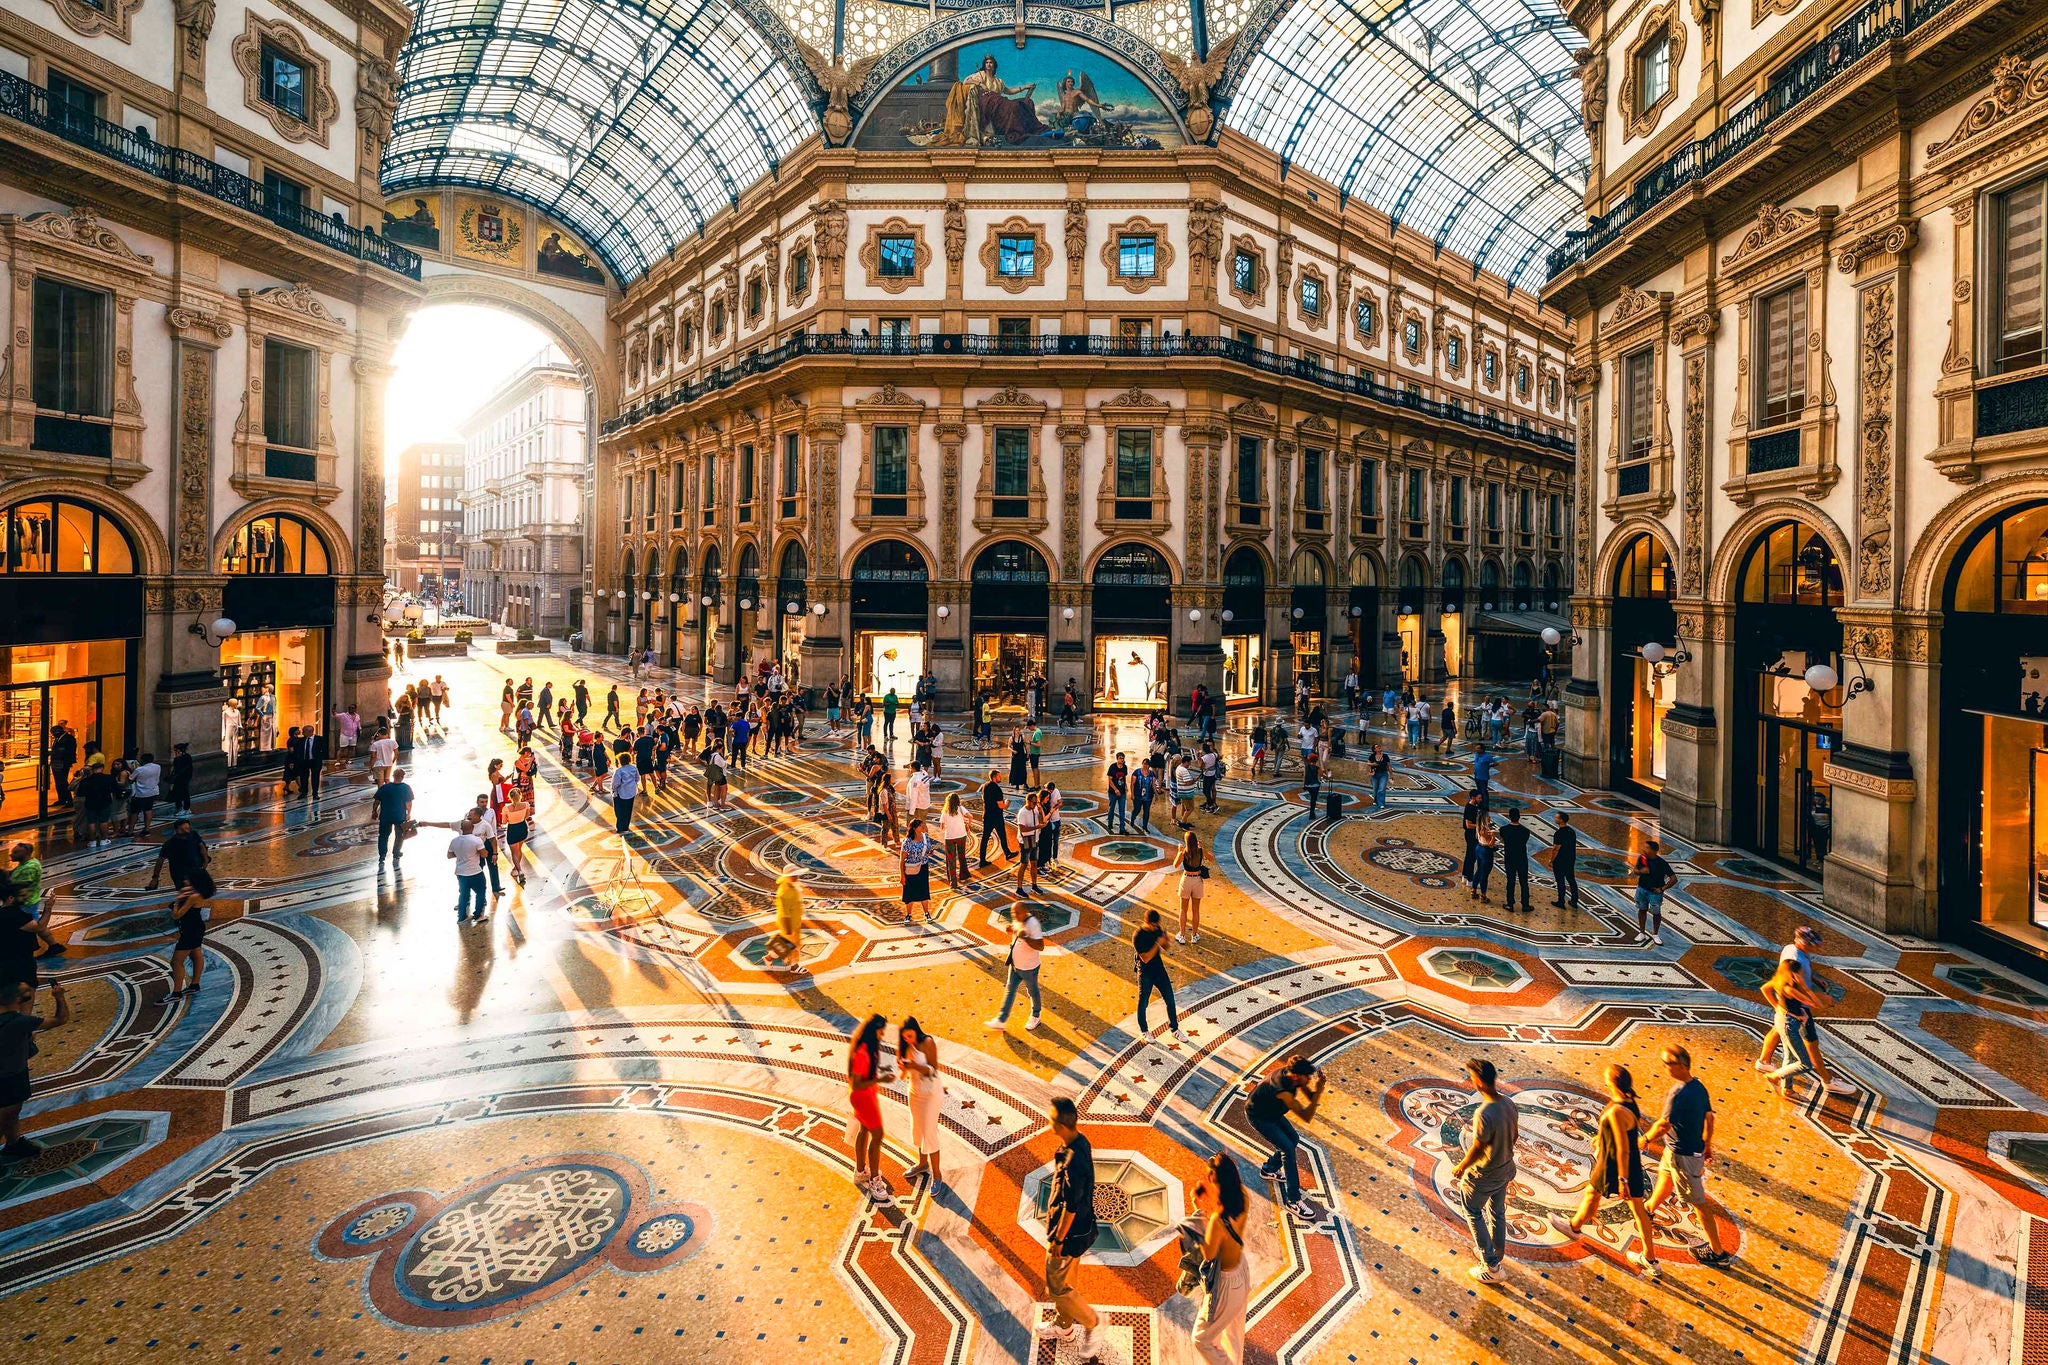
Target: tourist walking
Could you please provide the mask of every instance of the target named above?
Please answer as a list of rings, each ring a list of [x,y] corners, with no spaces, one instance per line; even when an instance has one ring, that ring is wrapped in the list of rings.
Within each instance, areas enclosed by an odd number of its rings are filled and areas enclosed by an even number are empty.
[[[1387,795],[1390,778],[1391,759],[1380,742],[1375,739],[1368,758],[1368,768],[1370,772],[1373,807],[1376,811],[1387,806]]]
[[[924,925],[928,927],[935,922],[931,912],[930,867],[934,852],[932,840],[928,837],[926,821],[913,816],[909,821],[907,834],[899,852],[899,868],[906,927],[915,927],[919,924],[918,915],[922,910]]]
[[[455,863],[454,871],[458,884],[458,901],[455,910],[458,926],[467,918],[471,922],[482,921],[487,909],[486,886],[483,860],[485,841],[475,834],[472,821],[464,817],[448,847],[446,856]],[[465,916],[474,897],[474,912]]]
[[[1317,1218],[1317,1209],[1304,1198],[1299,1181],[1298,1154],[1300,1139],[1292,1121],[1297,1118],[1304,1123],[1314,1120],[1327,1079],[1305,1055],[1297,1054],[1277,1065],[1255,1085],[1248,1100],[1247,1115],[1254,1129],[1276,1149],[1260,1170],[1264,1178],[1281,1180],[1283,1205],[1298,1218]]]
[[[524,864],[524,849],[531,836],[532,809],[526,794],[529,788],[515,782],[499,813],[507,849],[508,870],[515,884],[523,888],[527,884]]]
[[[1194,1208],[1204,1220],[1200,1249],[1204,1300],[1192,1327],[1197,1354],[1209,1365],[1243,1365],[1249,1295],[1249,1274],[1244,1262],[1245,1227],[1249,1210],[1248,1199],[1235,1158],[1225,1151],[1210,1156],[1205,1173],[1194,1188]]]
[[[1578,846],[1578,831],[1571,825],[1569,812],[1559,811],[1554,818],[1552,873],[1556,888],[1556,906],[1561,907],[1580,908],[1580,891],[1576,873],[1576,861]]]
[[[1492,821],[1482,818],[1475,832],[1472,899],[1490,905],[1489,885],[1499,848],[1498,838]]]
[[[1707,1193],[1704,1179],[1706,1163],[1711,1160],[1715,1118],[1708,1089],[1692,1072],[1689,1050],[1676,1043],[1663,1047],[1661,1059],[1673,1083],[1662,1114],[1643,1135],[1643,1143],[1663,1142],[1654,1188],[1644,1206],[1653,1227],[1657,1211],[1675,1190],[1696,1213],[1709,1249],[1694,1253],[1696,1261],[1709,1265],[1724,1265],[1731,1257],[1722,1244],[1717,1222],[1725,1219],[1732,1229],[1734,1221],[1725,1208]]]
[[[880,1169],[884,1135],[879,1103],[879,1085],[889,1078],[881,1066],[881,1037],[887,1023],[883,1015],[873,1013],[860,1028],[851,1042],[848,1064],[849,1099],[856,1126],[854,1141],[855,1183],[878,1204],[893,1202],[892,1192]]]
[[[991,865],[988,855],[990,839],[994,838],[1002,855],[1006,858],[1012,856],[1007,837],[1005,814],[1008,798],[995,770],[991,769],[981,791],[984,811],[978,859],[979,866],[984,869]]]
[[[1148,764],[1141,764],[1131,773],[1131,813],[1127,828],[1136,828],[1140,833],[1151,834],[1150,813],[1156,790],[1156,777]]]
[[[641,774],[630,746],[621,743],[617,750],[617,762],[611,773],[610,793],[615,820],[615,832],[623,837],[631,831],[635,801],[641,790]]]
[[[172,988],[163,998],[166,1003],[179,1000],[198,991],[203,973],[205,932],[212,910],[209,897],[198,885],[188,883],[176,892],[170,914],[177,927],[177,936],[171,954]]]
[[[1052,1321],[1040,1323],[1037,1335],[1070,1344],[1076,1360],[1087,1361],[1099,1354],[1094,1334],[1100,1320],[1096,1310],[1081,1299],[1070,1283],[1075,1261],[1092,1247],[1098,1231],[1095,1219],[1095,1174],[1090,1141],[1078,1129],[1078,1112],[1072,1100],[1061,1096],[1051,1103],[1051,1126],[1062,1145],[1055,1158],[1051,1192],[1046,1212],[1047,1254],[1045,1266],[1046,1296],[1055,1309]]]
[[[1012,906],[1010,912],[1010,945],[1007,966],[1005,993],[998,1013],[985,1023],[985,1027],[993,1032],[1006,1029],[1007,1020],[1021,985],[1030,997],[1031,1009],[1025,1024],[1026,1030],[1036,1030],[1040,1023],[1042,1007],[1039,978],[1043,939],[1042,925],[1028,905],[1020,902]]]
[[[1037,844],[1044,821],[1040,792],[1030,791],[1026,795],[1016,820],[1019,847],[1017,859],[1017,890],[1020,895],[1024,894],[1027,874],[1031,884],[1030,889],[1034,894],[1038,892],[1040,871]]]
[[[898,1027],[898,1069],[908,1080],[914,1144],[918,1152],[918,1161],[906,1174],[907,1180],[925,1177],[931,1190],[943,1184],[940,1168],[940,1124],[945,1094],[939,1066],[936,1043],[914,1016],[906,1017]]]
[[[1605,1069],[1609,1101],[1599,1117],[1587,1187],[1576,1214],[1569,1219],[1554,1210],[1550,1215],[1551,1225],[1570,1239],[1576,1239],[1607,1198],[1619,1198],[1628,1204],[1643,1251],[1626,1251],[1626,1261],[1647,1279],[1658,1280],[1662,1275],[1656,1263],[1653,1228],[1644,1203],[1649,1192],[1640,1154],[1640,1140],[1643,1124],[1632,1076],[1627,1067],[1612,1063]]]
[[[377,825],[378,862],[381,868],[388,851],[394,868],[402,857],[403,842],[413,833],[413,789],[404,781],[406,774],[404,768],[388,767],[389,777],[378,785],[373,797],[373,818]]]
[[[1513,1102],[1498,1093],[1495,1063],[1485,1059],[1472,1059],[1466,1065],[1467,1079],[1481,1098],[1471,1120],[1470,1134],[1463,1156],[1451,1172],[1481,1263],[1468,1269],[1468,1276],[1482,1283],[1497,1283],[1505,1278],[1501,1268],[1507,1245],[1506,1198],[1516,1174],[1515,1149],[1519,1131],[1519,1114]]]
[[[1661,909],[1664,895],[1676,881],[1676,876],[1669,864],[1660,854],[1660,842],[1649,838],[1635,861],[1636,887],[1634,896],[1638,922],[1639,938],[1655,946],[1661,945]]]
[[[1202,843],[1197,833],[1191,830],[1185,833],[1174,864],[1179,873],[1178,894],[1179,924],[1174,941],[1178,944],[1199,943],[1202,902],[1210,870]]]
[[[1825,997],[1825,993],[1815,981],[1812,970],[1810,953],[1818,948],[1822,940],[1821,932],[1816,926],[1806,925],[1796,929],[1792,942],[1781,947],[1780,960],[1792,964],[1806,993],[1817,1006]],[[1820,1083],[1831,1093],[1855,1093],[1858,1087],[1844,1077],[1834,1075],[1824,1061],[1817,1024],[1813,1012],[1809,1009],[1804,1012],[1802,1032],[1807,1058]],[[1773,1057],[1778,1039],[1768,1033],[1760,1048],[1756,1069],[1766,1071],[1775,1065]]]
[[[1478,858],[1478,838],[1480,826],[1486,821],[1480,805],[1479,795],[1476,790],[1468,794],[1464,805],[1461,809],[1461,820],[1464,848],[1461,869],[1461,879],[1470,891],[1476,892],[1477,883],[1476,878]]]
[[[949,887],[955,890],[972,881],[967,849],[969,833],[969,819],[958,792],[948,794],[940,814],[939,829]]]
[[[35,1014],[36,987],[32,979],[0,983],[0,987],[10,994],[4,1011],[0,1011],[0,1161],[19,1161],[42,1150],[41,1145],[20,1133],[20,1111],[32,1094],[30,1062],[39,1050],[34,1035],[69,1023],[73,1015],[63,982],[50,983],[54,1012],[49,1018]]]
[[[1124,752],[1118,750],[1105,772],[1107,800],[1106,827],[1111,834],[1121,834],[1127,832],[1129,822],[1128,809],[1128,796],[1130,772]]]
[[[1821,1002],[1818,993],[1808,990],[1796,965],[1791,959],[1780,958],[1771,977],[1759,987],[1760,995],[1773,1009],[1772,1033],[1782,1045],[1787,1059],[1785,1064],[1763,1072],[1787,1099],[1793,1095],[1793,1079],[1816,1071],[1806,1039],[1805,1022]],[[1768,1064],[1764,1057],[1756,1065],[1761,1070]]]
[[[1147,1023],[1147,1011],[1150,998],[1155,991],[1160,995],[1167,1013],[1167,1027],[1176,1040],[1186,1043],[1187,1037],[1179,1027],[1174,991],[1166,966],[1163,949],[1165,937],[1159,910],[1151,909],[1146,912],[1144,924],[1134,935],[1133,941],[1138,979],[1137,1021],[1141,1036],[1150,1037],[1151,1032]]]
[[[1059,871],[1058,864],[1063,823],[1062,812],[1064,797],[1056,783],[1047,782],[1040,789],[1040,805],[1044,823],[1039,844],[1039,861],[1041,870],[1048,873]]]
[[[775,904],[775,930],[765,945],[762,961],[763,969],[800,970],[804,911],[804,905],[798,873],[786,869],[778,877]]]

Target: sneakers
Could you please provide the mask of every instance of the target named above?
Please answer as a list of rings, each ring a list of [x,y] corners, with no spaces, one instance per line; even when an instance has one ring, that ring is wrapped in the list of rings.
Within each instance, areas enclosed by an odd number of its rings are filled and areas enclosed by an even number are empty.
[[[1174,942],[1179,945],[1185,945],[1188,941],[1184,934],[1176,933],[1174,937]]]
[[[1025,1027],[1027,1031],[1035,1031],[1040,1025],[1040,1016],[1037,1014],[1033,1014],[1026,1020]]]
[[[1560,1212],[1552,1211],[1548,1216],[1550,1226],[1561,1235],[1570,1240],[1577,1240],[1581,1234],[1580,1230],[1574,1227],[1567,1216]]]
[[[1263,1163],[1260,1169],[1261,1176],[1267,1179],[1277,1179],[1281,1174],[1284,1168],[1284,1157],[1277,1154]]]
[[[999,1018],[992,1018],[984,1022],[984,1028],[990,1031],[1004,1031],[1006,1028],[1006,1020]]]
[[[876,1204],[886,1205],[894,1203],[894,1193],[886,1179],[878,1175],[864,1188]]]
[[[1321,1219],[1321,1211],[1304,1197],[1300,1197],[1286,1206],[1289,1212],[1299,1219],[1312,1222]]]
[[[1627,1254],[1626,1260],[1644,1278],[1653,1282],[1662,1279],[1662,1273],[1656,1262],[1639,1252],[1632,1251]]]
[[[1476,1282],[1484,1284],[1494,1284],[1503,1282],[1507,1277],[1499,1266],[1490,1266],[1482,1263],[1468,1268],[1467,1275]]]
[[[1076,1341],[1079,1330],[1079,1324],[1060,1325],[1056,1320],[1047,1320],[1040,1323],[1036,1329],[1037,1336],[1043,1339],[1071,1342]]]
[[[1731,1252],[1723,1251],[1704,1251],[1695,1253],[1695,1260],[1704,1265],[1713,1266],[1719,1266],[1727,1264],[1733,1260]]]
[[[1172,1036],[1179,1042],[1185,1044],[1190,1041],[1188,1036],[1183,1030],[1177,1029],[1173,1029]]]
[[[1852,1094],[1859,1093],[1859,1087],[1842,1077],[1836,1076],[1831,1078],[1827,1086],[1828,1092],[1832,1094]]]

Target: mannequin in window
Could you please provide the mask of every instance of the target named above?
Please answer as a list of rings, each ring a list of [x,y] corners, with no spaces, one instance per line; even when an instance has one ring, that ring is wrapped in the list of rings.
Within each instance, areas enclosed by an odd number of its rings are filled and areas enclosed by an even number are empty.
[[[260,751],[267,752],[277,747],[277,702],[272,687],[265,683],[256,703],[258,722],[258,747]]]
[[[243,714],[239,702],[231,696],[223,705],[221,716],[221,745],[228,766],[233,767],[238,763],[242,732]]]

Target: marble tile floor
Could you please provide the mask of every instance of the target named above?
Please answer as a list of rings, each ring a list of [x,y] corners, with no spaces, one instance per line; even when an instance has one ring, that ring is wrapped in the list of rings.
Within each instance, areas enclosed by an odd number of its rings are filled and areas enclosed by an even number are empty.
[[[376,866],[366,774],[353,772],[307,803],[259,778],[199,804],[224,889],[199,993],[168,1005],[166,893],[147,889],[152,843],[43,847],[66,956],[43,966],[72,984],[74,1022],[44,1035],[24,1124],[45,1150],[0,1169],[0,1337],[11,1357],[586,1361],[678,1359],[1052,1364],[1072,1355],[1030,1335],[1041,1314],[1048,1100],[1073,1096],[1096,1150],[1105,1234],[1076,1283],[1105,1312],[1106,1361],[1193,1363],[1192,1301],[1174,1295],[1175,1236],[1203,1157],[1224,1147],[1252,1170],[1267,1153],[1243,1113],[1248,1081],[1293,1052],[1315,1056],[1332,1080],[1303,1150],[1307,1217],[1255,1182],[1248,1360],[1293,1362],[1605,1360],[2015,1362],[2048,1359],[2048,991],[1943,945],[1886,938],[1827,915],[1811,882],[1731,850],[1681,845],[1662,945],[1635,940],[1624,858],[1656,822],[1627,799],[1544,781],[1511,756],[1495,782],[1537,831],[1536,913],[1473,903],[1456,881],[1466,756],[1399,751],[1391,808],[1370,814],[1356,761],[1335,765],[1352,817],[1314,820],[1294,784],[1249,775],[1243,716],[1233,716],[1219,811],[1196,822],[1217,856],[1198,943],[1168,947],[1188,1043],[1139,1037],[1128,938],[1149,905],[1173,915],[1172,831],[1108,831],[1099,775],[1108,751],[1144,748],[1134,717],[1049,732],[1044,774],[1068,792],[1063,866],[1032,899],[1047,929],[1044,1027],[991,1034],[1015,882],[1003,865],[937,900],[937,929],[904,926],[890,858],[862,826],[850,739],[812,730],[799,755],[750,767],[732,814],[708,814],[693,781],[647,796],[630,840],[543,749],[534,875],[476,927],[456,927],[445,831],[511,744],[495,727],[503,680],[627,679],[591,657],[434,661],[456,692],[447,727],[408,756],[424,829],[399,866]],[[1550,1223],[1583,1193],[1605,1065],[1630,1065],[1651,1108],[1662,1098],[1661,1047],[1686,1044],[1718,1110],[1710,1186],[1733,1217],[1734,1262],[1705,1266],[1698,1213],[1675,1201],[1657,1214],[1658,1281],[1626,1265],[1627,1212],[1611,1204],[1575,1243]],[[843,1066],[850,1025],[872,1012],[917,1015],[940,1040],[947,1075],[940,1187],[909,1182],[909,1117],[900,1086],[884,1098],[894,1203],[878,1206],[851,1187]],[[1506,1283],[1482,1289],[1449,1177],[1470,1095],[1457,1082],[1471,1056],[1493,1059],[1523,1111]],[[1820,926],[1826,1056],[1858,1089],[1783,1098],[1749,1066],[1769,1021],[1754,989],[1798,924]],[[803,872],[813,921],[802,974],[761,970],[769,896],[783,867]],[[1582,828],[1583,910],[1553,908],[1546,845],[1559,809]],[[988,762],[954,736],[938,793],[972,789]]]

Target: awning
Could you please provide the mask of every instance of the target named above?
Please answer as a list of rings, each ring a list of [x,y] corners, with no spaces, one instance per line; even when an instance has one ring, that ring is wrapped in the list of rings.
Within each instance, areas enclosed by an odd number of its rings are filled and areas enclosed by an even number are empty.
[[[1572,629],[1569,618],[1559,614],[1533,610],[1523,611],[1483,611],[1477,614],[1473,634],[1481,635],[1524,636],[1537,637],[1546,628],[1555,629],[1566,641],[1571,637]]]

